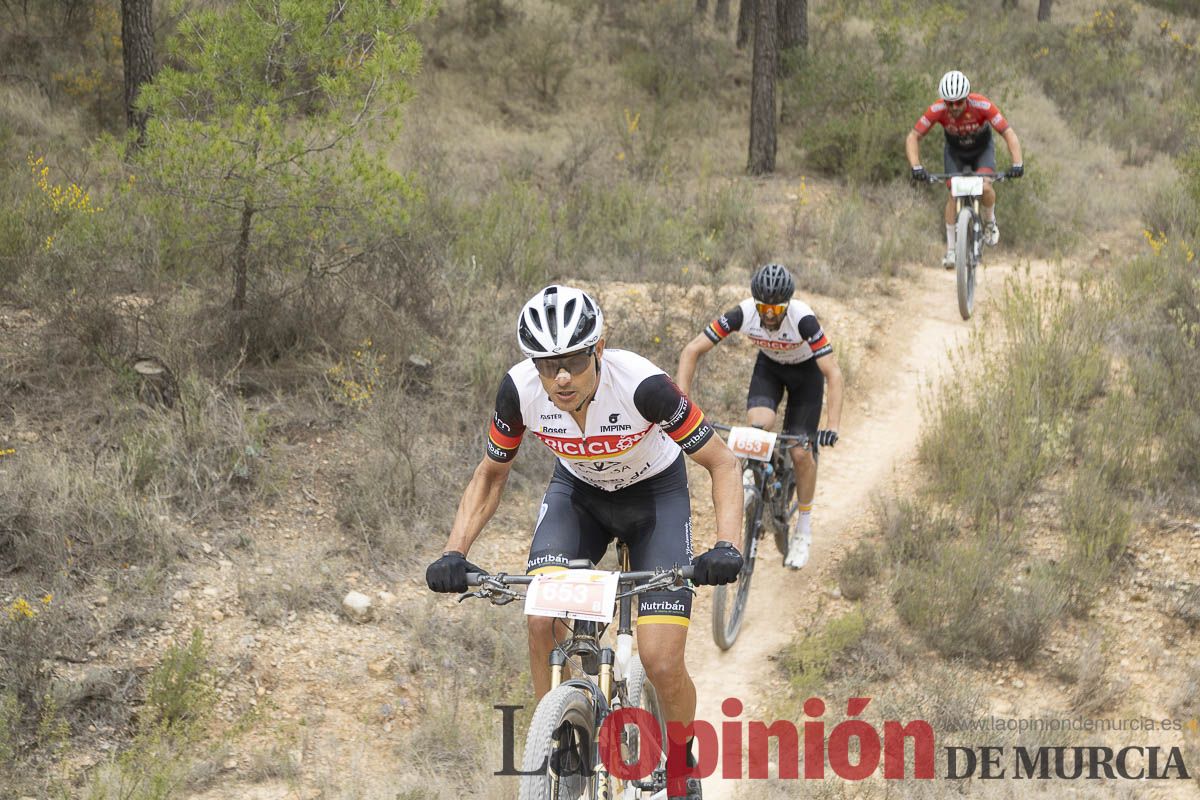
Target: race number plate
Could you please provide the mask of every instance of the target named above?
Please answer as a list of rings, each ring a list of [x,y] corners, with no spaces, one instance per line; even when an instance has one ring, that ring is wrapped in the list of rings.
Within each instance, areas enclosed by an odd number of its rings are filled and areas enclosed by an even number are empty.
[[[979,196],[983,194],[984,178],[977,176],[961,176],[951,178],[951,189],[953,196],[958,197],[969,196],[967,197]]]
[[[763,461],[770,461],[778,434],[753,427],[732,427],[729,432],[728,445],[735,455],[745,458]]]
[[[536,576],[526,593],[525,614],[530,615],[588,620],[604,623],[611,622],[614,614],[615,602],[619,579],[619,573],[593,570],[565,570]]]

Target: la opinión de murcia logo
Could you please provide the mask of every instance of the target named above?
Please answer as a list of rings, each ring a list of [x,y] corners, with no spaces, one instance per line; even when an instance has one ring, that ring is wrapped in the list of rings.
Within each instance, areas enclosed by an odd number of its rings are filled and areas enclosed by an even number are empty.
[[[685,794],[687,777],[708,778],[719,772],[722,779],[768,779],[772,741],[777,751],[777,779],[826,779],[828,770],[843,780],[860,781],[875,775],[881,767],[884,780],[936,779],[936,746],[934,728],[926,720],[886,720],[877,726],[858,718],[865,712],[872,698],[848,698],[845,719],[830,727],[820,719],[827,711],[824,700],[813,697],[804,702],[803,713],[810,718],[799,727],[790,720],[764,721],[735,719],[745,708],[738,698],[727,698],[720,708],[726,719],[716,724],[700,719],[687,726],[677,722],[667,723],[667,774],[669,794]],[[1083,746],[944,746],[944,779],[1135,780],[1191,779],[1180,747],[1087,745]],[[605,718],[596,742],[603,765],[612,776],[625,781],[645,780],[659,766],[664,746],[658,721],[642,708],[620,708]],[[541,774],[546,767],[525,774],[515,768],[514,740],[515,713],[524,706],[498,705],[503,717],[503,767],[496,775]],[[623,761],[622,746],[629,728],[636,728],[641,746],[635,763]],[[696,738],[696,766],[686,765],[685,741]],[[1163,720],[1158,729],[1177,732],[1186,726],[1176,720]],[[1100,728],[1105,726],[1078,726],[1076,730]]]

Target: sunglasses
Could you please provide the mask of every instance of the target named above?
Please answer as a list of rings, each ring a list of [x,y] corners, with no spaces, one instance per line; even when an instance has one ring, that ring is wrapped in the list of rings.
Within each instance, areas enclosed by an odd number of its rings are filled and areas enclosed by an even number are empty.
[[[760,315],[772,314],[776,316],[780,316],[784,314],[788,307],[788,303],[778,304],[774,304],[756,303],[756,307]]]
[[[594,347],[580,352],[561,357],[537,358],[532,360],[540,376],[549,379],[554,379],[565,368],[572,376],[579,375],[588,369],[595,351]]]
[[[948,106],[957,108],[966,104],[968,100],[964,99],[960,99],[962,100],[945,101]]]

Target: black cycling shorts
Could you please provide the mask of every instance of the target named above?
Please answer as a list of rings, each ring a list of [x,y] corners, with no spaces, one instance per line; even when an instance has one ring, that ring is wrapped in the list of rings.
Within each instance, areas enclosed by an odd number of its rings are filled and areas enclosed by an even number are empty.
[[[598,564],[614,538],[624,542],[630,550],[630,568],[635,571],[691,565],[692,561],[690,501],[684,457],[681,452],[677,460],[660,474],[615,491],[606,491],[582,482],[558,462],[542,503],[527,563],[527,574],[533,574],[566,568],[568,560],[584,558]],[[638,596],[638,624],[655,623],[689,625],[692,593],[686,591],[646,592]]]
[[[944,148],[944,172],[949,173],[974,172],[987,171],[996,172],[996,160],[994,138],[989,135],[985,146],[971,150],[964,150],[953,147],[947,143]]]
[[[784,417],[783,432],[787,434],[807,433],[813,440],[813,452],[816,452],[815,436],[819,425],[823,402],[824,376],[814,358],[795,364],[781,364],[770,359],[760,352],[753,368],[747,399],[747,408],[765,407],[776,411],[786,389],[789,396]]]

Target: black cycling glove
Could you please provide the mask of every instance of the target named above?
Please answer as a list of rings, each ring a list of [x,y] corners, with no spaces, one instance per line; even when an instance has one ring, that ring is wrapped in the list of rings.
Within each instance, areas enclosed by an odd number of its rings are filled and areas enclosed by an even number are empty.
[[[467,591],[468,586],[466,576],[468,571],[480,571],[469,562],[462,553],[455,551],[450,551],[445,553],[437,560],[428,566],[426,572],[426,581],[429,588],[434,591],[446,593]]]
[[[816,436],[817,444],[821,447],[831,447],[835,445],[838,440],[839,436],[836,430],[823,429],[818,431]]]
[[[1009,173],[1010,177],[1015,178],[1021,178],[1024,174],[1024,169],[1023,164],[1015,164],[1010,167]]]
[[[911,177],[914,182],[929,182],[929,175],[925,168],[921,165],[918,165],[912,168]]]
[[[729,541],[720,541],[710,550],[702,554],[694,560],[693,582],[698,585],[724,585],[736,580],[743,566],[743,557]]]

